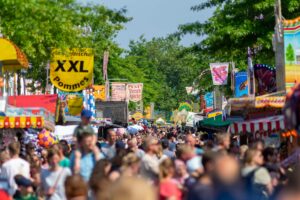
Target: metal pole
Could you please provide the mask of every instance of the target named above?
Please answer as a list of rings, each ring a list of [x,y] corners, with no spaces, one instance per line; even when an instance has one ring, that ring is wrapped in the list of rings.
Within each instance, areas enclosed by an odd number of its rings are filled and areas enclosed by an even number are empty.
[[[276,76],[276,81],[277,91],[284,91],[286,90],[285,83],[286,83],[285,78],[285,56],[284,51],[283,26],[281,6],[281,0],[275,0],[275,18],[276,22],[275,33],[275,56]]]

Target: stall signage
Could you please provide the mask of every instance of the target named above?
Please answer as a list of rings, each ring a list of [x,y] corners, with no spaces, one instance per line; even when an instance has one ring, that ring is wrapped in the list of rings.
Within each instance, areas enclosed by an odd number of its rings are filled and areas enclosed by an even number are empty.
[[[227,85],[228,73],[229,64],[227,63],[211,63],[210,66],[213,82],[214,85]]]
[[[59,89],[63,91],[71,92],[80,91],[86,88],[91,83],[93,76],[94,55],[93,54],[92,49],[88,48],[84,48],[80,49],[76,48],[77,49],[67,49],[64,54],[60,51],[55,48],[52,52],[52,60],[50,66],[50,79],[53,85]]]
[[[129,100],[135,102],[141,101],[142,99],[143,83],[131,83],[133,84],[128,84],[129,96]]]
[[[256,97],[255,102],[255,107],[257,108],[268,107],[268,106],[270,107],[281,108],[283,107],[285,103],[285,99],[287,99],[283,96],[281,97]]]

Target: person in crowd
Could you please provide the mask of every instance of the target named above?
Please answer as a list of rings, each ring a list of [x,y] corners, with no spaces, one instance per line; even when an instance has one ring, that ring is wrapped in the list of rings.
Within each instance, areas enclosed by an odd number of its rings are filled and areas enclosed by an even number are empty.
[[[136,154],[136,156],[140,158],[141,160],[142,158],[145,154],[145,153],[142,149],[141,150],[138,146],[137,138],[135,137],[131,138],[133,139],[128,140],[128,151]]]
[[[148,136],[145,141],[145,149],[146,153],[144,157],[142,158],[141,163],[141,167],[140,172],[143,177],[147,179],[153,181],[151,182],[155,182],[158,180],[159,170],[159,159],[157,158],[157,154],[159,149],[158,145],[158,140],[155,138],[151,136]]]
[[[169,150],[175,152],[176,148],[176,133],[177,133],[176,129],[173,129],[172,132],[168,133],[167,135],[167,139],[169,142]]]
[[[228,133],[218,133],[216,137],[217,141],[217,145],[215,146],[213,150],[216,151],[227,151],[230,147],[231,142],[230,139],[230,134]]]
[[[114,184],[108,189],[108,200],[157,200],[157,195],[154,188],[145,180],[141,178],[133,177],[126,177],[122,178]],[[101,200],[99,197],[97,200]]]
[[[190,146],[190,149],[191,147],[194,152],[195,150],[195,154],[200,155],[204,154],[203,153],[203,150],[199,148],[196,148],[196,141],[195,136],[191,135],[193,134],[188,134],[187,136],[186,134],[185,143]]]
[[[159,167],[160,171],[160,176],[159,174],[160,179],[159,186],[159,199],[162,200],[170,200],[168,199],[180,200],[184,197],[183,196],[181,189],[182,189],[180,184],[174,179],[175,171],[175,167],[174,160],[173,162],[170,158],[166,158],[168,159],[163,160]]]
[[[67,177],[71,175],[71,172],[69,168],[64,168],[59,166],[60,158],[60,154],[58,150],[54,149],[50,149],[48,153],[48,157],[49,169],[43,169],[41,172],[41,196],[46,198],[48,200],[66,200],[64,183]]]
[[[137,155],[133,153],[130,153],[125,156],[124,156],[122,161],[121,176],[124,177],[130,177],[135,176],[139,173],[140,165],[140,160],[141,160]]]
[[[95,134],[93,129],[89,126],[81,126],[77,131],[77,138],[78,146],[76,150],[71,154],[70,159],[70,166],[74,174],[80,174],[83,178],[87,183],[89,179],[96,162],[104,157],[99,150],[100,149],[96,146],[96,142],[94,139]]]
[[[175,152],[170,150],[169,149],[170,145],[169,144],[169,140],[165,139],[164,138],[161,142],[161,143],[163,150],[163,154],[168,157],[174,160],[175,158]]]
[[[1,169],[3,164],[10,159],[9,153],[5,150],[3,150],[0,154],[0,175],[1,173]]]
[[[263,167],[264,161],[263,156],[261,150],[251,148],[246,151],[244,162],[244,166],[242,169],[242,175],[244,178],[246,186],[246,190],[251,194],[253,198],[262,199],[268,199],[268,198],[272,193],[273,189],[271,179],[271,177],[267,169]]]
[[[189,145],[183,144],[178,151],[181,152],[181,157],[178,157],[186,163],[187,169],[189,173],[190,174],[196,177],[202,173],[203,171],[202,161],[202,157],[196,154],[195,149],[193,148]]]
[[[215,164],[217,156],[217,153],[213,152],[214,151],[210,151],[203,154],[202,163],[204,171],[203,175],[200,175],[195,184],[188,188],[187,193],[187,200],[198,200],[213,199],[214,192],[213,187],[213,178],[212,176],[214,172]]]
[[[185,184],[185,181],[188,179],[189,175],[187,171],[186,165],[185,164],[182,160],[178,159],[177,159],[174,161],[175,165],[175,177],[176,181],[181,185],[182,188]]]
[[[9,183],[9,191],[10,195],[14,195],[17,189],[17,185],[16,185],[14,177],[17,175],[22,175],[27,178],[30,178],[30,164],[26,161],[23,159],[19,158],[20,150],[20,143],[18,142],[13,142],[8,145],[8,150],[10,159],[3,164],[1,169],[1,173],[0,176],[2,177],[6,177]]]
[[[43,149],[41,153],[42,168],[44,169],[48,169],[49,167],[48,161],[47,156],[48,158],[48,153],[47,149]]]
[[[35,146],[33,143],[29,142],[29,143],[25,145],[25,155],[23,155],[23,157],[26,161],[30,163],[33,157],[36,155]]]
[[[262,152],[264,150],[265,146],[265,144],[263,140],[258,140],[254,142],[253,142],[251,146],[251,148],[256,149]]]
[[[243,163],[245,156],[246,151],[248,150],[248,146],[246,145],[241,145],[239,149],[239,159],[241,162],[242,163]]]
[[[106,159],[102,159],[102,160],[97,161],[94,168],[89,181],[89,186],[91,190],[93,199],[100,199],[98,200],[107,199],[108,197],[108,189],[110,185],[109,174],[109,173],[111,170],[111,165],[110,161]]]
[[[59,151],[60,155],[60,160],[59,165],[62,167],[68,167],[69,169],[70,165],[70,161],[68,157],[67,156],[69,147],[65,145],[62,143],[57,143],[59,144],[55,144],[52,148],[56,148]]]
[[[156,154],[157,158],[159,159],[159,163],[160,163],[164,160],[168,158],[168,156],[163,153],[163,148],[161,143],[159,141],[158,150]]]
[[[31,180],[21,175],[16,175],[14,179],[18,187],[17,193],[14,197],[14,200],[38,200],[38,199],[33,190],[33,184]]]
[[[65,183],[65,187],[66,199],[69,200],[87,200],[88,196],[88,188],[87,184],[84,180],[80,175],[74,175],[66,178]]]
[[[115,144],[116,146],[117,137],[116,133],[113,129],[109,129],[108,131],[107,129],[107,143],[104,143],[101,147],[101,149],[105,157],[105,158],[110,159],[110,160],[114,158],[116,154],[116,148]]]
[[[73,140],[75,145],[76,145],[77,135],[80,134],[81,129],[84,127],[89,126],[92,118],[93,114],[90,110],[84,109],[83,109],[81,113],[81,123],[75,128],[73,136]],[[97,141],[97,138],[95,134],[94,140]]]

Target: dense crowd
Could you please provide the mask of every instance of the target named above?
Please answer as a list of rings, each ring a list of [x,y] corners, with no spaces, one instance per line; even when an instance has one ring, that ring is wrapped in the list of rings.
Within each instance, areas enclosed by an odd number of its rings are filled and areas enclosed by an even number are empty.
[[[37,152],[33,144],[23,144],[18,140],[9,144],[7,148],[2,150],[0,156],[0,199],[33,200],[41,199],[52,200],[141,200],[180,200],[184,199],[191,200],[264,200],[270,199],[287,200],[295,200],[300,199],[300,176],[296,158],[292,163],[279,157],[279,149],[272,147],[266,147],[262,141],[253,141],[246,145],[238,145],[228,133],[218,133],[208,139],[192,131],[185,131],[175,128],[149,128],[136,134],[117,134],[114,129],[108,129],[103,137],[99,137],[88,124],[88,120],[83,119],[83,123],[74,131],[74,142],[73,146],[63,140],[47,149]],[[21,145],[25,145],[25,151],[21,153]]]

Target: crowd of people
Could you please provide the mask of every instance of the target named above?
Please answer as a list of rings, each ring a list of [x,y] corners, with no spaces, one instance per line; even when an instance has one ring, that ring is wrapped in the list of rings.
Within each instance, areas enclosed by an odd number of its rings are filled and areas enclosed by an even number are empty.
[[[23,144],[19,141],[12,142],[0,154],[0,199],[33,200],[41,199],[50,200],[148,200],[261,200],[273,199],[278,200],[295,200],[300,199],[300,172],[296,161],[286,165],[282,165],[287,161],[282,161],[277,148],[264,146],[263,141],[254,141],[248,144],[240,146],[233,142],[230,133],[217,133],[213,138],[204,138],[195,132],[188,131],[184,132],[176,128],[149,128],[136,134],[117,134],[114,129],[108,129],[104,137],[99,137],[83,118],[83,123],[74,131],[74,142],[73,146],[63,140],[47,149],[37,152],[31,143]],[[21,152],[21,145],[25,145],[26,152]]]

